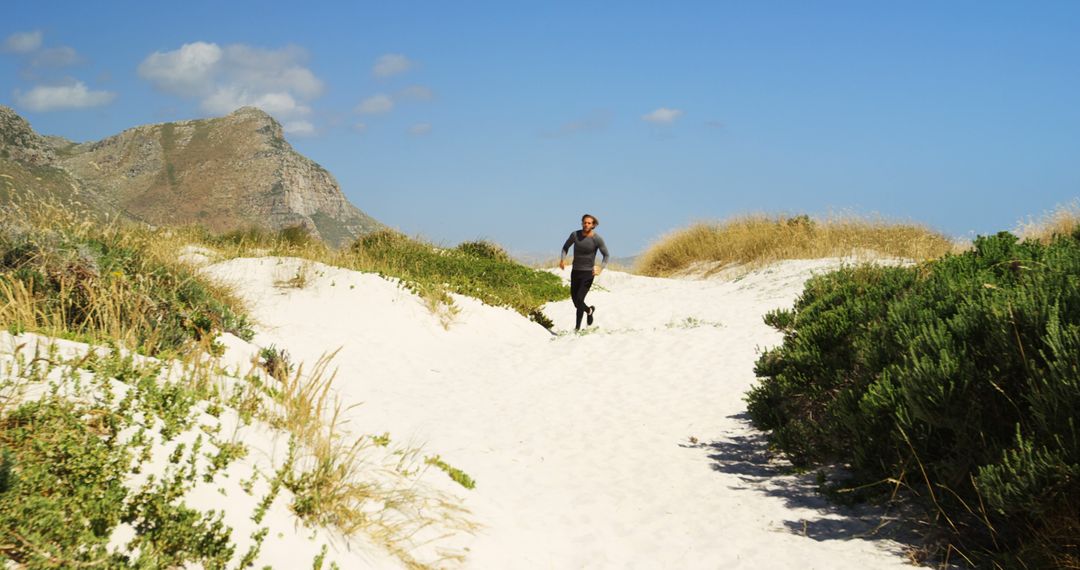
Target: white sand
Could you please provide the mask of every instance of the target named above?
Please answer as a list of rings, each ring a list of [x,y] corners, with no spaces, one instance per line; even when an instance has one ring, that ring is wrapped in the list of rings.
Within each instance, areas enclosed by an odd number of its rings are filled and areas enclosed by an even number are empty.
[[[345,404],[362,404],[349,410],[350,426],[359,433],[390,433],[393,439],[418,446],[474,477],[478,487],[467,491],[433,468],[423,474],[424,480],[459,497],[483,527],[475,536],[459,535],[424,546],[428,560],[438,548],[465,554],[466,568],[886,568],[907,566],[899,544],[878,537],[860,538],[877,519],[831,508],[812,492],[811,476],[782,475],[768,460],[762,435],[749,425],[742,396],[754,382],[753,365],[761,347],[775,346],[781,338],[761,321],[766,310],[791,305],[811,271],[836,265],[835,261],[785,262],[732,281],[650,279],[611,271],[599,276],[587,301],[596,305],[597,326],[580,335],[565,332],[573,326],[573,308],[568,300],[545,307],[560,334],[555,336],[513,312],[457,297],[461,313],[447,331],[413,294],[380,277],[286,259],[235,259],[207,267],[207,273],[235,286],[260,323],[254,344],[284,348],[297,360],[310,363],[339,346],[337,387]],[[345,567],[388,567],[390,559],[373,553],[351,557],[367,546],[338,544],[333,557]],[[303,289],[275,287],[299,272],[309,275]]]

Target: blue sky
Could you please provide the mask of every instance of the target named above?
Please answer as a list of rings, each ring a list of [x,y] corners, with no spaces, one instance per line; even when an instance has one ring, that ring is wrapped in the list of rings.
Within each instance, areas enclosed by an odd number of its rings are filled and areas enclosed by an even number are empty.
[[[385,2],[297,3],[191,1],[166,7],[147,2],[68,3],[9,1],[0,28],[0,102],[15,108],[40,132],[82,141],[99,139],[135,125],[221,115],[241,104],[259,104],[285,124],[291,144],[334,174],[352,203],[394,228],[447,245],[478,238],[493,239],[515,252],[556,252],[583,212],[595,214],[613,255],[633,255],[666,232],[700,221],[758,212],[811,213],[850,212],[923,223],[958,238],[1005,229],[1080,197],[1080,2],[543,2]]]

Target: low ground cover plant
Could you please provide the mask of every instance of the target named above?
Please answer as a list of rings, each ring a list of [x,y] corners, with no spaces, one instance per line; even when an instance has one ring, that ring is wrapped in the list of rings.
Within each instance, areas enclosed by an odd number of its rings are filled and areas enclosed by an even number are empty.
[[[945,236],[921,225],[852,217],[817,220],[806,215],[788,216],[751,215],[719,222],[701,223],[672,233],[662,238],[639,257],[635,269],[639,273],[652,276],[669,276],[702,263],[714,270],[735,265],[754,267],[781,260],[831,257],[863,253],[917,260],[936,258],[953,249],[953,242]]]
[[[902,485],[919,497],[942,536],[943,551],[978,565],[1031,568],[1080,566],[1080,429],[1075,415],[1080,406],[1080,230],[1043,243],[1005,233],[975,239],[973,250],[910,267],[851,267],[810,279],[793,309],[770,312],[765,321],[785,334],[782,346],[764,352],[755,366],[760,382],[746,397],[754,424],[771,431],[770,440],[800,465],[834,462],[849,465],[856,478],[847,485],[863,492],[890,493]]]

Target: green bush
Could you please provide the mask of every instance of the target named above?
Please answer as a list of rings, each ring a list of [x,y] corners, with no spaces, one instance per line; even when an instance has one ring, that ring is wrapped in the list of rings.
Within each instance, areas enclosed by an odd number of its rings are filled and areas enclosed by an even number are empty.
[[[921,496],[946,525],[952,545],[977,561],[1036,566],[1063,566],[1080,562],[1077,539],[1080,523],[1080,435],[1075,414],[1080,408],[1080,240],[1064,236],[1046,246],[1005,233],[976,239],[973,250],[910,268],[850,268],[809,280],[793,310],[770,313],[765,320],[784,333],[784,344],[761,355],[756,370],[762,381],[747,396],[749,412],[757,426],[772,430],[772,441],[801,464],[834,461],[850,464],[860,482],[900,480]]]
[[[458,251],[475,257],[505,262],[511,262],[511,256],[500,246],[489,241],[479,240],[477,241],[463,242],[456,247]]]

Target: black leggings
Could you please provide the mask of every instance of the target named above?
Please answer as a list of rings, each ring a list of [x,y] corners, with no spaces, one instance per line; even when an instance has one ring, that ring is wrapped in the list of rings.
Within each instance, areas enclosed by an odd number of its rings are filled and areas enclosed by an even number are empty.
[[[571,270],[570,285],[571,295],[576,311],[576,328],[580,329],[582,318],[584,314],[588,312],[588,307],[585,303],[585,297],[588,293],[593,282],[594,275],[592,270]]]

